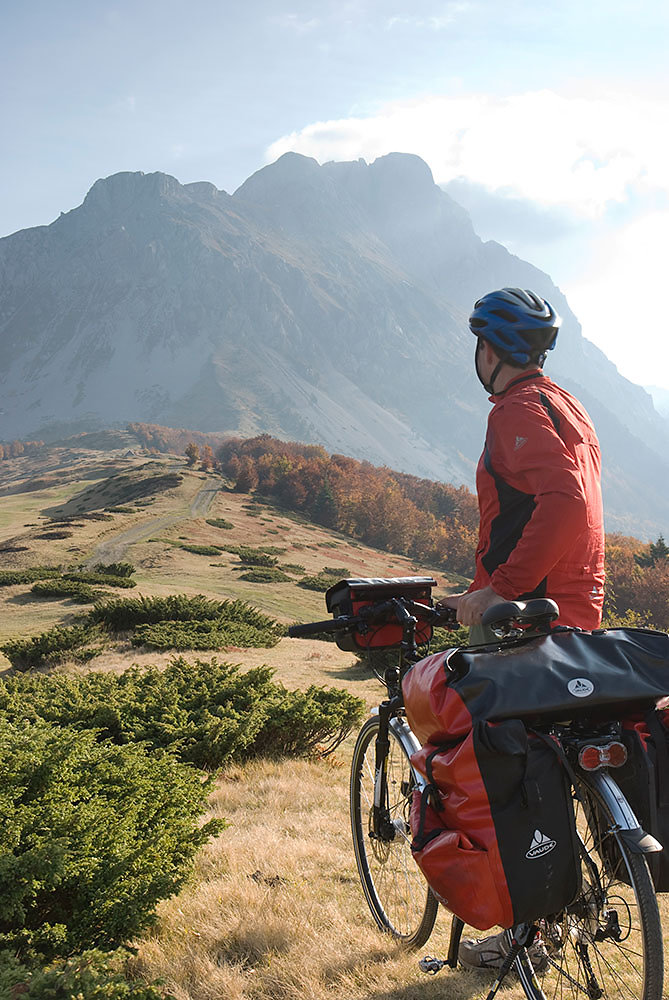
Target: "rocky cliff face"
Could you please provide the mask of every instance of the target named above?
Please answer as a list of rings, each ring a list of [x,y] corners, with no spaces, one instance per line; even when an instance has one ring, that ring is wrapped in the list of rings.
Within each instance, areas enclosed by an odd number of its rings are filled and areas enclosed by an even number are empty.
[[[52,439],[63,433],[135,420],[246,434],[264,431],[283,437],[323,443],[329,449],[426,476],[471,484],[489,404],[473,373],[473,341],[465,321],[475,297],[504,284],[531,287],[553,301],[565,319],[557,351],[548,360],[547,371],[580,396],[595,418],[605,451],[607,504],[610,526],[643,535],[666,529],[669,424],[655,412],[647,393],[623,379],[604,355],[585,339],[564,297],[547,276],[494,243],[479,241],[464,210],[434,184],[428,167],[417,157],[394,153],[368,165],[363,162],[319,164],[291,153],[255,174],[232,197],[207,183],[184,185],[164,174],[121,173],[95,183],[82,205],[51,224],[0,240],[0,438],[33,437]]]

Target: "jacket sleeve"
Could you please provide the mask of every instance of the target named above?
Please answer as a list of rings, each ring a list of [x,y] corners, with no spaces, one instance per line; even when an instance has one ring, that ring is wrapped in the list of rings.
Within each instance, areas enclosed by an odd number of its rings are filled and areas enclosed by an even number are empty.
[[[526,400],[518,403],[510,401],[496,413],[491,414],[490,430],[491,460],[495,473],[516,490],[534,499],[534,508],[509,556],[491,575],[491,587],[505,599],[512,599],[534,590],[587,527],[588,519],[588,500],[578,465],[554,426],[546,409],[539,403]],[[589,447],[586,443],[571,442],[571,447]]]

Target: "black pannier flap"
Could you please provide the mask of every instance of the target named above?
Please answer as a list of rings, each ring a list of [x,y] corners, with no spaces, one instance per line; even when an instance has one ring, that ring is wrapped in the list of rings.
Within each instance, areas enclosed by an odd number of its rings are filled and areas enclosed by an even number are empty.
[[[367,578],[342,580],[328,589],[325,595],[327,610],[337,617],[355,615],[363,608],[377,602],[386,601],[394,597],[403,597],[432,607],[431,591],[437,581],[431,577],[405,577],[400,578]],[[336,634],[335,640],[340,649],[350,651],[398,647],[402,640],[402,626],[395,622],[370,625],[368,630]],[[432,627],[420,621],[415,631],[417,644],[428,643],[432,636]]]
[[[658,699],[669,694],[669,635],[649,630],[620,628],[589,633],[557,630],[546,636],[507,642],[498,646],[465,647],[431,655],[415,664],[402,679],[408,721],[421,742],[437,742],[467,734],[474,720],[522,719],[528,724],[584,718],[621,719],[654,706]]]

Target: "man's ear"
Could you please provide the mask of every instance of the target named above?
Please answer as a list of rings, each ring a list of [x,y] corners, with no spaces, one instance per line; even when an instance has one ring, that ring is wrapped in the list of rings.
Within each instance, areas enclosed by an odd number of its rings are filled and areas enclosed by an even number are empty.
[[[496,366],[501,359],[492,346],[488,341],[484,341],[484,359],[486,364],[492,367]]]

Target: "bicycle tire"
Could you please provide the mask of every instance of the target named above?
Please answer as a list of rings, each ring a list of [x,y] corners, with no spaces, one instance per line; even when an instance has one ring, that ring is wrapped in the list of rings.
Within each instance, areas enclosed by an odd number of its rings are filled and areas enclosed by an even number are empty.
[[[386,761],[387,773],[387,805],[397,833],[390,842],[369,838],[374,791],[376,738],[379,731],[379,719],[373,716],[362,727],[353,752],[350,791],[350,811],[354,849],[358,871],[369,908],[379,928],[409,948],[419,948],[428,940],[434,925],[439,905],[413,858],[410,847],[409,811],[415,779],[409,760],[409,754],[393,731],[389,731],[390,746]]]
[[[663,952],[661,923],[653,884],[643,855],[632,853],[615,828],[607,805],[584,780],[575,791],[575,808],[577,828],[591,864],[582,859],[583,883],[579,898],[557,917],[537,922],[548,953],[549,963],[545,971],[535,977],[525,949],[515,965],[528,1000],[545,1000],[554,998],[578,1000],[661,1000],[663,981]]]

